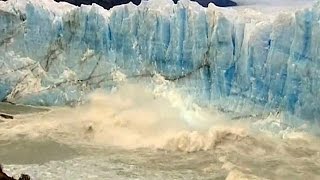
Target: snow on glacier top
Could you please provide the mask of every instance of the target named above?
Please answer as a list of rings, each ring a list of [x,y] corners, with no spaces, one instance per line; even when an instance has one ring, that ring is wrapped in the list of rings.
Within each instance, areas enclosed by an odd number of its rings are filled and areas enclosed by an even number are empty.
[[[288,12],[289,11],[294,11],[298,9],[309,8],[314,4],[316,0],[233,0],[238,3],[239,6],[233,7],[231,8],[240,9],[251,9],[262,12],[262,13],[271,15],[275,15],[280,13],[284,11]]]
[[[217,7],[211,4],[210,6],[224,14],[225,16],[231,19],[240,19],[251,22],[253,21],[256,22],[267,21],[271,22],[275,20],[279,15],[284,14],[292,14],[300,10],[311,8],[315,4],[316,0],[234,0],[239,6],[229,7],[223,8]]]
[[[25,12],[25,9],[28,3],[33,3],[31,4],[35,5],[39,6],[48,11],[60,16],[65,13],[70,11],[71,10],[76,8],[74,5],[64,2],[57,3],[52,0],[8,0],[8,1],[0,3],[0,9],[10,11],[14,11],[18,10],[22,12]]]

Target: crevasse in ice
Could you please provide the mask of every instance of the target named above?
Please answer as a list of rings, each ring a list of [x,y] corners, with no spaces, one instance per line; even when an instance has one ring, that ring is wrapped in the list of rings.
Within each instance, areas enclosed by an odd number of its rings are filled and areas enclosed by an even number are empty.
[[[158,74],[175,83],[178,87],[204,104],[210,104],[234,111],[282,111],[293,117],[317,122],[320,116],[320,6],[316,3],[313,8],[298,11],[294,13],[284,13],[271,20],[257,20],[244,18],[231,12],[229,16],[220,9],[211,4],[208,8],[203,8],[193,2],[182,0],[175,6],[171,0],[153,0],[137,6],[130,4],[120,6],[107,11],[96,5],[77,7],[63,3],[39,0],[20,1],[11,0],[0,3],[0,99],[19,103],[37,105],[61,105],[75,102],[92,90],[99,88],[110,88],[115,84],[111,73],[118,68],[129,78],[136,79],[149,77]]]

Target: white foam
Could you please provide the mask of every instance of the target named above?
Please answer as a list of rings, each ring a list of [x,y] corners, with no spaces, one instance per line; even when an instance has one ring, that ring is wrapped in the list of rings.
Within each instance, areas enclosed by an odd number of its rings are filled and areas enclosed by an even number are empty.
[[[0,137],[2,139],[17,139],[22,135],[31,139],[47,137],[47,136],[63,143],[88,144],[105,146],[106,145],[119,146],[127,148],[148,147],[162,148],[170,150],[175,150],[191,152],[194,151],[211,149],[224,140],[235,140],[245,136],[243,131],[222,125],[223,119],[223,115],[209,113],[199,107],[191,109],[189,109],[183,104],[181,99],[177,98],[174,93],[165,95],[176,97],[169,99],[155,94],[136,85],[125,85],[115,93],[108,95],[102,92],[97,92],[91,95],[89,104],[74,109],[68,108],[56,108],[50,113],[44,115],[31,117],[21,117],[15,121],[9,122],[0,128],[3,133]],[[215,125],[215,128],[208,128]],[[190,124],[191,120],[194,125]]]

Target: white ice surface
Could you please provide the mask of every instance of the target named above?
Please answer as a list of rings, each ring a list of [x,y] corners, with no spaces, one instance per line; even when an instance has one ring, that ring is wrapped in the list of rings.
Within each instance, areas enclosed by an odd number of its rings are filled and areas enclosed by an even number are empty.
[[[26,1],[10,0],[6,2],[0,2],[0,68],[2,73],[0,79],[0,98],[19,103],[41,105],[63,105],[81,101],[86,94],[98,88],[111,89],[118,84],[112,75],[116,70],[126,75],[127,79],[142,82],[146,82],[157,74],[174,83],[177,89],[193,98],[201,104],[218,106],[227,111],[241,112],[245,114],[255,112],[283,111],[292,116],[317,122],[320,114],[320,80],[319,59],[320,9],[318,5],[309,8],[313,2],[294,1],[293,5],[286,5],[292,1],[271,1],[262,1],[252,6],[248,0],[247,5],[230,8],[219,8],[211,4],[208,9],[200,7],[197,3],[183,0],[176,5],[171,4],[162,6],[155,0],[137,6],[130,4],[119,6],[108,11],[96,5],[78,7],[46,0],[30,0]],[[27,58],[30,64],[18,59]]]

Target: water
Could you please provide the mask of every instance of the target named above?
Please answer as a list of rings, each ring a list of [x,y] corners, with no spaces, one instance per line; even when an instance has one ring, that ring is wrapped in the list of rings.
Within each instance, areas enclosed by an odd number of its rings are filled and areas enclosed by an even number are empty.
[[[222,179],[229,178],[235,174],[235,179],[239,179],[241,175],[251,179],[319,179],[320,171],[320,166],[319,149],[304,146],[313,146],[306,143],[299,146],[292,142],[264,143],[255,141],[248,143],[236,143],[237,145],[228,144],[220,146],[213,150],[201,151],[190,153],[175,151],[158,150],[145,148],[128,150],[122,148],[110,147],[98,149],[91,147],[70,146],[43,140],[43,142],[15,142],[11,144],[1,145],[1,159],[5,157],[6,170],[13,174],[24,173],[28,173],[35,179],[97,179],[101,178],[106,179]]]
[[[320,179],[320,145],[319,138],[305,132],[293,129],[276,132],[258,130],[252,126],[253,122],[245,119],[230,122],[227,115],[221,112],[210,109],[204,109],[194,105],[189,106],[184,104],[187,100],[169,91],[161,95],[144,89],[139,86],[126,86],[110,95],[100,92],[94,93],[86,103],[78,107],[72,107],[53,108],[49,111],[32,111],[32,114],[26,114],[30,109],[15,113],[15,120],[4,120],[0,126],[0,160],[6,172],[11,175],[28,174],[34,179],[58,180],[65,179],[71,180],[86,179],[160,179],[250,179]],[[268,123],[271,119],[276,121],[276,117],[268,117],[264,119],[255,120],[256,124]],[[16,106],[9,106],[8,110],[14,110]]]

